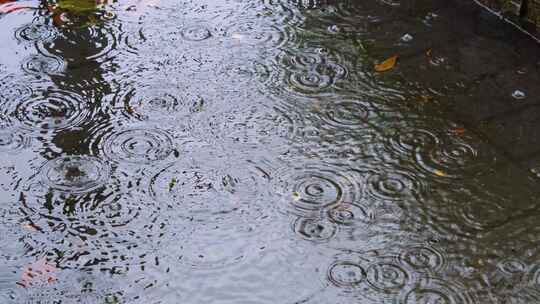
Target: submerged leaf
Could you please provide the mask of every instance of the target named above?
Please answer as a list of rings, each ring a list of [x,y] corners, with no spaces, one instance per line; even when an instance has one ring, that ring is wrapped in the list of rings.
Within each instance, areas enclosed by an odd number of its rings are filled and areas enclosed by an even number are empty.
[[[393,56],[380,63],[375,65],[374,68],[377,72],[382,72],[390,70],[394,67],[397,61],[398,56],[396,55],[397,56]]]
[[[455,135],[463,135],[466,131],[466,129],[464,128],[457,128],[450,130],[451,133]]]
[[[51,264],[44,258],[43,258],[31,264],[26,266],[21,276],[21,280],[18,284],[26,288],[38,284],[48,284],[53,283],[57,280],[55,274],[58,270],[55,266]]]

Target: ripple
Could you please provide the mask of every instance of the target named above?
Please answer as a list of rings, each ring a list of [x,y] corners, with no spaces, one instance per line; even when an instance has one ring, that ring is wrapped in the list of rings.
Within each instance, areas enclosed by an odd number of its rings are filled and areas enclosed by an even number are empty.
[[[48,24],[42,23],[33,22],[28,24],[24,25],[16,30],[15,31],[15,36],[18,41],[23,42],[47,42],[53,40],[57,37],[58,33],[57,29],[53,26]]]
[[[103,186],[106,183],[110,176],[111,169],[107,163],[98,158],[87,156],[64,156],[47,162],[41,169],[40,173],[43,183],[53,188],[64,192],[73,193],[80,193],[89,192]]]
[[[243,145],[246,149],[245,151],[256,149],[282,152],[290,149],[290,144],[299,134],[303,126],[303,119],[294,109],[275,107],[249,106],[251,107],[236,108],[232,110],[228,109],[224,112],[212,112],[211,116],[203,115],[193,122],[195,131],[199,137],[210,141],[215,144],[223,145]]]
[[[154,175],[150,183],[150,193],[158,203],[168,207],[168,217],[172,227],[168,237],[171,250],[180,250],[180,262],[194,268],[211,269],[232,266],[254,256],[264,248],[265,233],[270,226],[272,216],[264,202],[269,201],[267,195],[272,195],[267,190],[267,174],[248,163],[229,164],[205,159],[196,159],[191,162],[179,162],[168,165]],[[193,229],[189,236],[181,242],[182,248],[178,248],[178,242],[175,230],[176,225],[184,225],[188,223]]]
[[[240,212],[244,216],[248,217],[249,221],[262,215],[258,204],[259,199],[267,193],[262,187],[266,182],[266,174],[247,163],[231,168],[229,164],[221,164],[209,159],[201,159],[193,162],[179,162],[167,165],[153,176],[150,183],[150,194],[158,201],[168,205],[181,207],[180,215],[202,221],[225,220],[228,215],[235,216]]]
[[[417,148],[415,152],[416,156],[416,162],[420,168],[429,173],[440,178],[456,179],[469,174],[477,175],[482,173],[482,170],[487,170],[489,164],[494,161],[493,151],[486,145],[476,147],[477,145],[469,143],[461,139],[455,138],[450,138],[446,141],[441,142],[441,144],[434,146],[430,149]]]
[[[26,99],[31,98],[34,94],[33,89],[28,84],[28,79],[21,78],[17,78],[12,75],[8,75],[0,80],[0,100],[6,103],[14,102],[21,99]],[[0,115],[5,116],[10,116],[5,114],[0,114]],[[1,117],[4,118],[8,117]]]
[[[252,20],[244,20],[230,24],[225,28],[225,36],[240,44],[245,45],[265,45],[265,46],[278,48],[287,44],[290,43],[294,36],[293,28],[287,27],[278,27],[274,25],[266,25],[263,23]]]
[[[328,210],[328,216],[330,220],[338,224],[346,226],[355,226],[372,222],[374,215],[368,207],[355,203],[342,203]]]
[[[503,198],[493,193],[479,189],[462,189],[460,194],[466,195],[467,199],[466,201],[460,201],[452,202],[451,208],[455,216],[468,231],[485,231],[499,226],[505,223],[509,218],[511,214],[511,209],[509,208],[512,204]]]
[[[164,207],[148,197],[141,189],[141,181],[137,176],[117,170],[112,174],[108,174],[109,168],[96,158],[75,156],[62,158],[52,161],[45,166],[40,177],[46,181],[45,186],[33,183],[27,184],[25,195],[19,203],[38,231],[32,233],[24,240],[31,254],[40,254],[62,252],[58,259],[60,264],[68,269],[75,269],[79,271],[102,271],[116,274],[127,271],[132,267],[137,268],[154,259],[149,255],[161,242],[166,225],[162,219],[161,212]],[[62,191],[51,191],[49,186]]]
[[[181,31],[181,35],[184,40],[198,42],[198,41],[202,41],[210,38],[212,35],[211,31],[205,26],[201,24],[195,24],[191,25],[188,25],[183,27]]]
[[[361,192],[358,185],[354,181],[347,173],[337,168],[329,167],[307,166],[303,168],[290,168],[288,172],[284,172],[278,175],[277,184],[281,189],[277,191],[285,195],[281,203],[285,206],[278,206],[285,209],[284,211],[306,217],[319,217],[324,209],[333,207],[351,201],[353,201],[361,196]]]
[[[361,266],[351,261],[337,261],[331,265],[328,271],[327,276],[329,281],[333,284],[338,287],[345,288],[353,288],[359,285],[365,281],[367,276],[365,269]]]
[[[536,288],[540,288],[540,264],[536,263],[530,267],[527,271],[527,281],[529,285],[534,287]]]
[[[172,87],[164,87],[163,84],[150,84],[126,90],[115,97],[115,107],[119,108],[123,115],[129,118],[146,121],[158,121],[161,123],[170,121],[176,124],[181,117],[188,116],[200,110],[204,105],[204,100],[198,95],[191,92],[186,88]]]
[[[113,160],[135,163],[141,163],[146,164],[163,160],[172,154],[174,150],[171,136],[165,131],[158,129],[126,129],[108,134],[102,141],[100,145],[104,155]]]
[[[325,93],[331,88],[334,87],[337,82],[346,78],[348,74],[347,68],[335,62],[328,50],[323,48],[308,48],[300,51],[284,51],[278,58],[278,64],[281,68],[282,77],[286,84],[286,88],[290,93],[304,95],[311,95]],[[284,86],[282,82],[276,85]]]
[[[302,22],[305,18],[302,13],[294,3],[288,1],[278,0],[263,0],[263,10],[262,14],[273,20],[279,24],[298,24]]]
[[[55,89],[50,89],[38,95],[34,95],[30,98],[26,99],[19,99],[15,105],[15,99],[11,104],[10,114],[15,116],[22,123],[24,127],[30,129],[61,130],[79,126],[90,118],[91,114],[91,106],[80,96],[73,92],[63,91]]]
[[[404,249],[400,254],[398,260],[404,265],[406,265],[418,272],[438,272],[445,268],[447,262],[445,257],[441,251],[432,247],[419,245]]]
[[[298,218],[294,223],[293,228],[296,234],[303,239],[314,242],[325,242],[335,236],[337,232],[337,226],[330,222],[324,220],[316,219],[312,219]]]
[[[413,275],[400,265],[393,262],[392,259],[385,259],[383,258],[369,266],[366,271],[367,273],[367,282],[372,288],[380,292],[387,293],[397,293],[409,285],[410,285],[413,279]]]
[[[66,66],[64,62],[60,59],[56,57],[49,57],[41,55],[33,55],[23,60],[22,67],[23,71],[30,74],[37,75],[51,75],[60,73],[64,71]]]
[[[244,83],[248,84],[254,82],[258,85],[265,83],[270,76],[269,68],[263,63],[259,62],[255,59],[251,60],[247,57],[243,58],[235,57],[228,57],[220,64],[220,68],[216,70],[217,76],[220,77],[226,76],[228,80],[234,79],[234,86],[236,86],[240,83]]]
[[[357,128],[360,126],[364,126],[370,119],[373,115],[373,110],[370,104],[368,103],[356,100],[344,100],[336,102],[328,103],[324,110],[324,114],[322,118],[325,122],[337,128]]]
[[[431,149],[441,143],[437,135],[428,130],[415,128],[411,130],[408,129],[395,132],[393,136],[390,137],[390,144],[393,149],[398,153],[407,154],[412,154],[420,150]]]
[[[527,265],[521,261],[513,259],[506,259],[508,260],[504,260],[497,264],[498,269],[503,273],[509,275],[513,276],[514,275],[520,275],[526,272],[527,270]]]
[[[375,198],[386,200],[404,200],[417,198],[421,197],[424,192],[423,185],[419,179],[411,172],[400,170],[396,170],[390,169],[382,172],[372,173],[367,179],[367,191]]]
[[[62,31],[62,38],[55,39],[54,43],[46,43],[39,45],[40,53],[54,57],[61,58],[68,62],[79,62],[83,59],[101,61],[114,57],[120,49],[118,33],[122,33],[122,30],[111,26],[109,23],[103,25],[82,27],[64,27]],[[76,47],[79,51],[74,53],[71,50]],[[64,47],[57,47],[61,44]]]
[[[459,287],[439,279],[431,279],[424,283],[402,294],[402,304],[427,304],[431,303],[450,304],[469,304],[476,303],[475,299],[468,293],[464,287]]]
[[[30,145],[30,139],[20,131],[5,129],[0,129],[0,153],[16,153],[26,148]]]

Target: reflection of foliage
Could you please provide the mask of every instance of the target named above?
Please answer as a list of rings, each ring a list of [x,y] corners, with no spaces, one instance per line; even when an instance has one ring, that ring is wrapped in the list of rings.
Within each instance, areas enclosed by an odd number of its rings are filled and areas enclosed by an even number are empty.
[[[99,9],[99,3],[95,0],[59,0],[55,3],[58,9],[76,14],[84,14],[91,13]]]
[[[75,25],[86,26],[98,23],[104,19],[101,17],[109,18],[111,14],[104,11],[104,5],[106,2],[102,0],[57,0],[47,6],[52,15],[55,25],[60,26],[68,24],[69,25]]]

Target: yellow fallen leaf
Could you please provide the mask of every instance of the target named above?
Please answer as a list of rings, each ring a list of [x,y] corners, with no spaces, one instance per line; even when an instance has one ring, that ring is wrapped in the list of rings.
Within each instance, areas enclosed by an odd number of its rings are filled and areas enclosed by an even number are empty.
[[[379,64],[374,65],[374,69],[378,72],[384,72],[392,69],[395,65],[397,61],[398,56],[397,55],[389,58]]]
[[[436,169],[432,172],[436,175],[440,177],[445,177],[447,176],[446,173],[443,172],[443,171]]]
[[[299,193],[297,192],[293,192],[292,195],[293,201],[299,201],[301,197]]]

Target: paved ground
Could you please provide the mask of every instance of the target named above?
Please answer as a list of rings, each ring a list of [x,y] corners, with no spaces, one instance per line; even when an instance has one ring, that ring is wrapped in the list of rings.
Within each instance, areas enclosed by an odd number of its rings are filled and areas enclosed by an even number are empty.
[[[516,164],[527,170],[540,173],[540,44],[503,21],[468,1],[412,1],[413,5],[399,14],[408,14],[411,20],[421,17],[432,26],[429,30],[421,32],[409,27],[397,15],[393,30],[391,25],[386,25],[384,31],[398,30],[409,33],[414,37],[413,51],[409,48],[388,51],[401,52],[400,69],[409,81],[427,83],[434,91],[435,101],[428,106],[442,110],[468,129],[478,133],[494,145]]]

